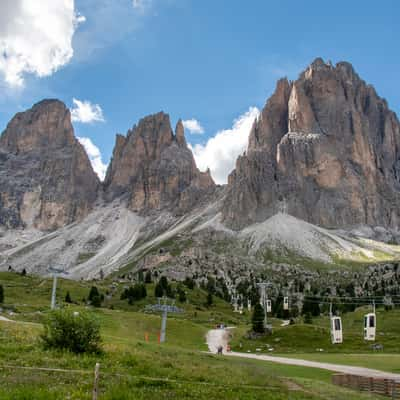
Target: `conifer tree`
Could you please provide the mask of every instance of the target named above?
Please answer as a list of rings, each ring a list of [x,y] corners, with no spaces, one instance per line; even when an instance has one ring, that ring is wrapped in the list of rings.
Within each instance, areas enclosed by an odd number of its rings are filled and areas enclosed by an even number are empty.
[[[252,328],[254,332],[259,333],[263,333],[265,332],[264,323],[264,310],[260,303],[256,303],[253,313],[252,318]]]

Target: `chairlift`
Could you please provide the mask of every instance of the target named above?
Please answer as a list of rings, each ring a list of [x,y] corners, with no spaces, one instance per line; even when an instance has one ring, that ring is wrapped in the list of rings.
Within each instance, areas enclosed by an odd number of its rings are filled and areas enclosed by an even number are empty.
[[[331,325],[331,340],[332,344],[339,344],[343,342],[343,338],[342,325],[341,317],[331,315],[330,319]]]
[[[271,300],[267,300],[266,305],[266,310],[269,314],[272,310],[272,305]]]
[[[375,304],[373,304],[373,312],[368,314],[364,315],[364,340],[369,341],[375,341],[376,333],[376,321]]]
[[[283,308],[283,310],[289,310],[289,299],[288,297],[284,297]]]
[[[333,315],[332,310],[332,302],[330,305],[330,323],[331,343],[334,344],[338,344],[343,343],[343,334],[341,317],[335,316]]]

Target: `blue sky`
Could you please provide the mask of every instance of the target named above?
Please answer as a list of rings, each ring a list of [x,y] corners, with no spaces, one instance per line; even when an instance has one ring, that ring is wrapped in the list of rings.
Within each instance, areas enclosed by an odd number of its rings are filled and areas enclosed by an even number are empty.
[[[227,139],[248,129],[246,118],[254,118],[255,111],[249,107],[261,108],[273,90],[277,79],[284,76],[294,79],[315,58],[320,56],[335,63],[344,60],[351,62],[362,78],[375,86],[379,94],[387,99],[391,108],[400,114],[399,70],[400,5],[398,1],[338,1],[332,2],[282,0],[278,1],[256,0],[75,0],[49,0],[72,5],[74,14],[73,30],[61,38],[57,46],[68,48],[61,60],[50,60],[45,56],[34,65],[26,67],[19,72],[22,83],[11,83],[2,75],[10,58],[0,61],[0,124],[2,131],[13,114],[44,98],[60,98],[70,107],[74,106],[73,99],[97,104],[102,111],[102,120],[89,123],[74,122],[76,134],[90,139],[99,148],[104,163],[108,162],[112,152],[116,132],[124,133],[143,116],[162,110],[169,113],[174,127],[178,118],[197,120],[203,129],[203,134],[186,132],[188,140],[192,145],[205,144],[220,131],[227,132]],[[27,58],[32,57],[31,49],[38,45],[44,54],[54,43],[45,48],[42,40],[31,43],[34,33],[19,31],[13,26],[0,29],[0,36],[26,35],[27,46],[21,50],[27,52]],[[11,9],[21,0],[4,0],[0,6],[1,15],[13,15],[20,11]],[[38,1],[31,0],[35,6],[35,15],[46,15],[48,0]],[[220,172],[219,182],[227,171],[225,165]],[[220,139],[213,146],[225,143]],[[243,138],[237,146],[243,146]],[[219,157],[214,149],[213,157]]]

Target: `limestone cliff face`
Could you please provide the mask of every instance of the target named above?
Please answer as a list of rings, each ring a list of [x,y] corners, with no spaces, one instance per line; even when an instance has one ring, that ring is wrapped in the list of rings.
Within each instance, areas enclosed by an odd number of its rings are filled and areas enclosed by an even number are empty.
[[[69,111],[63,103],[57,100],[45,100],[36,104],[29,110],[16,114],[0,137],[0,225],[7,227],[35,227],[42,230],[53,230],[80,219],[87,215],[96,199],[99,181],[91,166],[85,151],[74,135]]]
[[[250,223],[263,220],[279,211],[283,211],[313,223],[329,227],[344,227],[358,224],[379,225],[390,227],[400,227],[400,125],[396,115],[389,109],[385,100],[379,97],[373,87],[361,80],[349,63],[339,63],[335,66],[317,59],[293,82],[279,80],[275,93],[268,101],[259,118],[255,123],[250,134],[247,152],[237,160],[236,168],[229,177],[228,190],[223,210],[225,221],[233,227],[239,228]]]
[[[157,210],[165,209],[180,214],[188,211],[215,190],[215,185],[209,173],[202,173],[197,168],[192,153],[186,144],[182,122],[178,122],[175,133],[172,131],[168,114],[161,112],[142,119],[132,130],[128,131],[127,136],[117,135],[112,161],[109,166],[104,184],[106,198],[110,200],[120,196],[127,196],[130,209],[144,214]]]

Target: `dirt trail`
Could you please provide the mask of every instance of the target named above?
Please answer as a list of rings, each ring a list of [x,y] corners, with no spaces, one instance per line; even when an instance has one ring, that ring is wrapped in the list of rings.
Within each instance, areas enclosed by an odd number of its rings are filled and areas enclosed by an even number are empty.
[[[282,357],[244,353],[236,352],[230,352],[225,355],[236,357],[248,358],[278,363],[282,364],[302,366],[321,369],[324,369],[336,372],[371,377],[393,379],[400,382],[400,374],[398,374],[361,367],[352,366],[312,361]]]
[[[336,364],[312,361],[307,360],[272,356],[257,354],[234,352],[227,352],[226,350],[229,340],[230,334],[228,329],[214,329],[209,331],[208,332],[206,337],[208,348],[211,353],[217,353],[218,346],[222,345],[224,350],[223,353],[229,356],[247,358],[266,361],[289,365],[301,366],[328,370],[335,372],[371,377],[393,379],[400,382],[400,374],[391,373],[373,369],[361,367]]]

